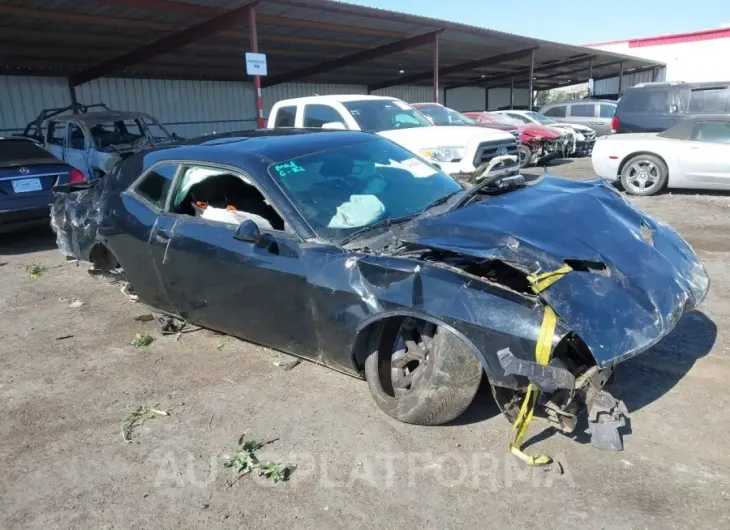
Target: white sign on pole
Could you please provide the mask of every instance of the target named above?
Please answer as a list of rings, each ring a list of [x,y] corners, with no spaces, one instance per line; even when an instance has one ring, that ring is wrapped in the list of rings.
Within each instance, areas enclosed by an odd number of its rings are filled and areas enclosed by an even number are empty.
[[[588,91],[589,95],[593,95],[594,89],[594,79],[592,78],[591,77],[588,81]]]
[[[247,53],[245,54],[246,64],[246,71],[248,75],[257,76],[267,76],[267,64],[266,55],[261,53]]]

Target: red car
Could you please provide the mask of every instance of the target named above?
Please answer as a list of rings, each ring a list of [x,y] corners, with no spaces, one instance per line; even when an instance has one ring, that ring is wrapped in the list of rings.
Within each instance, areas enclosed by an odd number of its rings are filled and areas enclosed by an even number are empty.
[[[519,131],[520,147],[520,163],[522,167],[547,161],[564,155],[565,142],[562,133],[556,129],[536,124],[525,124],[502,114],[494,114],[483,111],[463,113],[465,117],[475,120],[475,125],[499,128],[506,126],[516,127]]]

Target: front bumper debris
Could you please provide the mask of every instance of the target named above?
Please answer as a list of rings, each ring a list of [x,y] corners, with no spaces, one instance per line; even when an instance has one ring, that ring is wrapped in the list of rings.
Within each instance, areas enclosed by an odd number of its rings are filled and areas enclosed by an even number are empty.
[[[588,428],[585,432],[590,435],[592,444],[600,450],[619,451],[623,450],[623,445],[619,429],[625,427],[628,414],[625,404],[621,401],[614,398],[611,394],[604,390],[598,390],[591,387],[588,392],[586,401],[588,416]]]
[[[591,444],[600,450],[619,451],[623,449],[621,434],[620,430],[627,426],[628,414],[625,404],[611,395],[604,387],[613,372],[613,368],[601,368],[594,366],[578,376],[573,374],[557,359],[553,358],[549,365],[541,365],[536,362],[516,358],[509,348],[498,351],[498,359],[506,375],[519,376],[534,384],[542,391],[537,402],[546,419],[558,430],[567,434],[573,434],[579,422],[579,416],[585,412],[588,426],[585,432],[590,435]],[[508,419],[512,421],[509,413],[503,409]]]

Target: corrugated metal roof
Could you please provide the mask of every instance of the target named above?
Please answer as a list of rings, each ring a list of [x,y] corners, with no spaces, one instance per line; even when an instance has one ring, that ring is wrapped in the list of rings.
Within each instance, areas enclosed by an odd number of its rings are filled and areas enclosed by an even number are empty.
[[[540,45],[535,55],[537,67],[585,54],[595,54],[597,62],[625,60],[625,68],[646,68],[652,64],[641,59],[540,40],[451,22],[323,0],[259,0],[256,10],[260,50],[268,56],[270,75],[278,75],[443,28],[440,40],[440,65],[444,67]],[[0,0],[0,73],[49,73],[53,75],[68,75],[101,63],[178,32],[245,4],[244,0]],[[118,76],[154,75],[162,77],[197,79],[246,79],[242,56],[248,49],[248,28],[243,24],[167,54],[158,56],[113,73]],[[371,84],[398,77],[399,64],[405,64],[408,73],[426,72],[432,68],[432,48],[429,44],[358,64],[307,77],[307,81]],[[529,66],[529,57],[491,66],[442,76],[443,85],[479,80],[481,74],[490,75],[510,73]],[[553,68],[537,77],[547,83],[546,75],[575,71],[576,65]],[[587,59],[584,73],[574,73],[576,78],[587,78]],[[619,67],[614,65],[605,75],[616,73]],[[23,31],[28,38],[17,37]],[[554,79],[566,80],[559,75]]]

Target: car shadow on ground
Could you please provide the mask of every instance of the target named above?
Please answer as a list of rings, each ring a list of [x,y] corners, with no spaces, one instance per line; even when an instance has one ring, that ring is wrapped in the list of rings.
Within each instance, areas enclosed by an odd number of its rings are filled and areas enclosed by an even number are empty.
[[[714,345],[717,335],[717,327],[704,313],[696,311],[684,315],[673,331],[666,337],[651,349],[617,366],[614,381],[605,388],[615,397],[624,402],[630,414],[659,399],[673,388],[689,371],[697,360],[708,354]],[[565,435],[581,444],[590,444],[590,438],[586,432],[588,427],[586,415],[581,414],[574,432]],[[524,448],[529,447],[560,432],[553,427],[548,427],[525,441]],[[628,417],[626,427],[619,430],[621,436],[631,435],[631,423]]]
[[[17,255],[26,254],[55,249],[56,245],[55,235],[50,225],[43,225],[16,232],[8,233],[0,235],[0,256]]]
[[[673,331],[650,350],[624,362],[617,367],[614,380],[608,389],[618,399],[623,400],[630,412],[637,411],[660,398],[675,386],[689,371],[695,362],[710,352],[716,340],[717,328],[713,321],[700,311],[694,311],[683,316]]]

